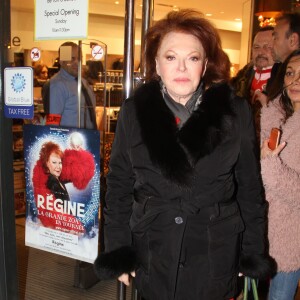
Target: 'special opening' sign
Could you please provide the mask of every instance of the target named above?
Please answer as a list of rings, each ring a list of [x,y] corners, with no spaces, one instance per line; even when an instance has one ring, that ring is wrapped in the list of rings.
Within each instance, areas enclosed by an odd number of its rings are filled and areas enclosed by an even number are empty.
[[[88,0],[35,0],[35,40],[67,39],[83,39],[87,38],[88,28]]]

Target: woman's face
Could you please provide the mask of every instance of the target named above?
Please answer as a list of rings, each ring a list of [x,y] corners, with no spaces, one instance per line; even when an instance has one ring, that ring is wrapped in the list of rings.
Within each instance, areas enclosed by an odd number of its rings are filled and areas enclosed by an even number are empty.
[[[42,70],[40,75],[40,79],[47,80],[48,78],[48,69],[44,66]]]
[[[207,63],[202,45],[198,39],[194,35],[178,32],[169,32],[163,39],[157,53],[156,62],[156,70],[171,97],[176,101],[184,105],[190,98],[197,88]]]
[[[286,86],[286,92],[288,96],[291,100],[295,111],[297,111],[300,107],[300,55],[292,58],[290,60],[287,66],[284,81],[284,86]]]
[[[61,175],[62,167],[62,161],[59,155],[52,153],[49,158],[47,162],[47,166],[49,170],[50,173],[56,177],[59,177]]]

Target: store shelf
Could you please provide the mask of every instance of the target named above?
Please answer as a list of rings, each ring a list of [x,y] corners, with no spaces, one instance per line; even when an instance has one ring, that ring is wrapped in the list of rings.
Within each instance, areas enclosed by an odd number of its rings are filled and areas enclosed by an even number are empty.
[[[13,136],[13,143],[12,147],[13,153],[13,168],[14,174],[13,172],[14,178],[13,176],[14,182],[14,197],[15,215],[17,216],[24,215],[26,206],[25,187],[26,186],[25,181],[24,163],[23,140],[23,125],[24,121],[19,119],[13,119],[13,124],[12,128]]]

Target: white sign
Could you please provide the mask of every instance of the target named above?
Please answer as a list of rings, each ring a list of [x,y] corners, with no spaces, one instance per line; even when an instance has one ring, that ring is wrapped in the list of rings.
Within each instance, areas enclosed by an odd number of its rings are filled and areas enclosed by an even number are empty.
[[[5,68],[4,72],[5,80],[4,84],[5,102],[6,105],[15,105],[28,106],[33,104],[33,72],[32,68],[28,67],[19,67],[17,68]]]
[[[32,68],[28,67],[17,67],[13,68],[4,68],[4,89],[5,111],[5,116],[9,118],[16,118],[31,119],[33,116],[33,72]]]
[[[103,48],[99,45],[94,45],[96,46],[93,46],[91,53],[92,56],[94,60],[99,60],[103,57],[104,53],[104,52]]]
[[[35,40],[67,39],[78,39],[87,38],[88,28],[88,0],[35,0]]]
[[[40,49],[39,49],[35,47],[31,49],[30,56],[31,56],[31,60],[35,62],[39,60],[40,60],[41,56],[41,52]]]

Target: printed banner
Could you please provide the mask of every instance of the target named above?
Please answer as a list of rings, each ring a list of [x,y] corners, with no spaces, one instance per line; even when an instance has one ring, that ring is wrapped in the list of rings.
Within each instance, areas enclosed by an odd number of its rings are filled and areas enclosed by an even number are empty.
[[[73,128],[65,128],[52,126],[24,125],[24,149],[26,192],[26,218],[25,245],[84,261],[93,263],[98,253],[99,225],[98,220],[100,200],[100,136],[99,131]]]

